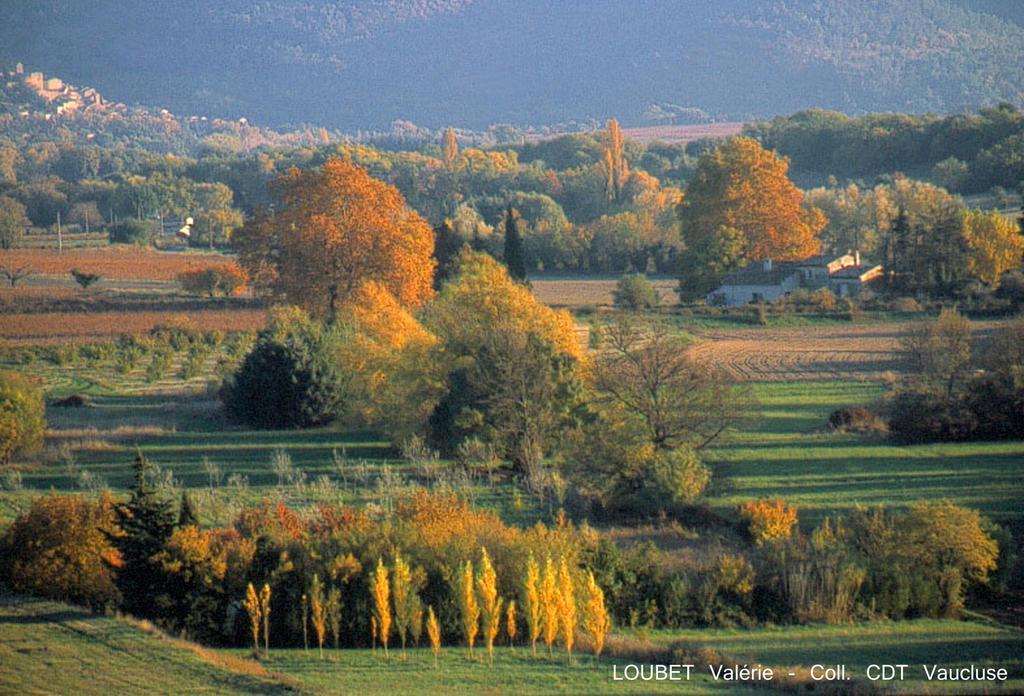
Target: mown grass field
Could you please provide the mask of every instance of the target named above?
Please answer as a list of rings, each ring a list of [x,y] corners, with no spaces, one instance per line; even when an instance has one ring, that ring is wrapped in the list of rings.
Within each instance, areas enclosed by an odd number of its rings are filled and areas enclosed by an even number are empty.
[[[183,644],[143,630],[137,625],[116,618],[92,614],[82,609],[59,603],[0,593],[0,693],[9,694],[243,694],[275,694],[298,693],[288,681],[249,661],[233,660],[215,653],[190,649]]]
[[[825,425],[830,412],[840,406],[869,404],[883,397],[884,387],[872,382],[779,382],[754,385],[754,393],[760,402],[758,417],[747,429],[707,453],[715,474],[710,505],[726,514],[747,499],[780,498],[798,506],[802,524],[816,523],[825,516],[846,513],[856,505],[909,504],[918,500],[947,500],[977,509],[998,521],[1017,523],[1024,517],[1024,484],[1019,473],[1024,457],[1024,441],[928,444],[908,446],[895,445],[882,436],[831,433]]]
[[[745,630],[703,629],[652,632],[649,637],[654,643],[665,644],[680,640],[715,649],[740,661],[758,662],[780,668],[846,664],[848,677],[864,680],[866,667],[873,664],[908,664],[905,682],[875,683],[888,691],[907,693],[957,692],[962,693],[1024,693],[1024,631],[995,624],[972,621],[935,620],[909,621],[827,626],[793,626]],[[922,666],[926,664],[965,668],[969,666],[1007,668],[1008,680],[1001,684],[974,683],[946,684],[926,681]]]
[[[254,662],[246,649],[212,650],[168,638],[136,622],[93,614],[64,604],[10,595],[0,595],[0,694],[50,693],[83,695],[132,694],[424,694],[561,694],[752,693],[712,682],[706,674],[689,682],[639,685],[611,680],[612,663],[622,667],[626,662],[603,659],[596,664],[590,655],[580,655],[570,668],[562,655],[532,657],[528,648],[497,648],[493,666],[488,664],[481,649],[471,662],[463,648],[444,648],[437,669],[430,649],[410,649],[404,659],[396,648],[386,660],[381,650],[327,650],[323,661],[314,650],[272,650],[269,661]]]
[[[432,651],[424,648],[409,650],[404,659],[396,647],[386,660],[381,650],[325,650],[325,660],[318,659],[316,651],[296,649],[273,651],[269,666],[295,679],[311,692],[327,694],[538,694],[659,694],[692,693],[765,694],[764,690],[733,686],[716,682],[707,674],[693,673],[691,681],[661,682],[629,682],[613,680],[613,665],[617,666],[620,675],[627,661],[603,658],[596,664],[590,654],[578,654],[572,666],[568,666],[563,652],[549,658],[541,648],[533,658],[528,647],[496,647],[493,667],[488,664],[485,651],[478,647],[475,659],[471,662],[464,647],[446,647],[442,651],[438,667],[434,667]],[[234,650],[231,655],[243,655],[246,651]]]

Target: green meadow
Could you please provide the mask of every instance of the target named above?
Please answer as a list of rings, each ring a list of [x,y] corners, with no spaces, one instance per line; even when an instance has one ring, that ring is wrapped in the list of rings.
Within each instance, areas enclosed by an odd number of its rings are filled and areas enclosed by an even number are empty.
[[[713,648],[739,661],[757,662],[777,668],[846,665],[848,678],[863,680],[868,665],[907,664],[904,681],[876,682],[876,686],[895,692],[1021,693],[1024,689],[1024,631],[989,622],[942,620],[912,620],[914,621],[778,627],[751,629],[703,629],[651,632],[650,637],[654,643],[665,644],[680,641]],[[926,680],[922,665],[937,665],[951,667],[1006,668],[1009,677],[1005,683],[942,683]]]

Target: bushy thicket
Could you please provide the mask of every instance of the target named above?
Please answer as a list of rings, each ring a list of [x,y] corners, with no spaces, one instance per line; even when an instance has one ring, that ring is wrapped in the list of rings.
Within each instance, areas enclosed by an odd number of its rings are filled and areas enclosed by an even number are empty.
[[[111,225],[108,229],[111,242],[122,244],[149,245],[154,239],[157,233],[152,222],[128,219]]]
[[[629,274],[620,278],[613,293],[613,299],[615,306],[623,309],[634,310],[650,309],[657,306],[660,302],[660,297],[657,290],[644,274]]]
[[[32,450],[41,446],[45,427],[45,407],[41,389],[26,378],[13,372],[0,372],[0,464],[6,464],[15,453],[22,450]]]
[[[183,273],[178,276],[178,280],[185,292],[213,297],[219,295],[226,296],[237,295],[244,289],[247,279],[246,274],[237,266],[233,264],[223,264],[204,269],[189,271]]]
[[[970,323],[954,311],[944,311],[936,321],[928,323],[912,332],[905,343],[910,364],[889,407],[889,427],[894,437],[905,442],[1011,439],[1024,437],[1024,320],[1015,320],[994,332],[989,348],[979,364],[973,360]]]

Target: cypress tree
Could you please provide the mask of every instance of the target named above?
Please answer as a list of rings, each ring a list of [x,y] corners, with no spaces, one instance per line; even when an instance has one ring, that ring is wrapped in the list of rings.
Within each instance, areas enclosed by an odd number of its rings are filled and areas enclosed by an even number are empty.
[[[161,565],[156,558],[174,531],[177,518],[172,502],[160,494],[151,481],[152,468],[140,450],[133,461],[134,484],[129,501],[118,505],[114,511],[119,534],[110,535],[111,543],[120,555],[121,564],[117,571],[116,583],[123,598],[122,607],[126,612],[142,616],[154,613],[153,598],[162,593],[164,576]]]
[[[442,224],[434,228],[435,245],[433,254],[436,262],[433,285],[435,290],[439,290],[445,281],[456,273],[456,264],[458,256],[466,244],[453,229],[449,221],[445,220]]]
[[[200,526],[198,514],[190,497],[186,491],[183,491],[179,507],[178,522],[178,527],[193,526]]]
[[[522,241],[518,227],[518,222],[510,205],[506,209],[505,226],[504,261],[511,278],[518,282],[525,282],[527,278],[526,264]]]

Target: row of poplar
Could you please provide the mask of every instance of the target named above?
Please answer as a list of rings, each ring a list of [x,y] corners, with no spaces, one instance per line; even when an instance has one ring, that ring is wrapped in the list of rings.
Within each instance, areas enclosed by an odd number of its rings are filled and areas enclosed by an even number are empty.
[[[531,554],[521,584],[523,617],[532,651],[536,655],[537,643],[542,640],[550,653],[556,641],[561,643],[571,664],[579,630],[587,634],[593,654],[599,658],[611,627],[611,619],[602,590],[591,572],[587,572],[581,587],[577,587],[565,557],[560,557],[557,563],[548,555],[542,568]],[[477,568],[469,559],[460,567],[453,584],[462,636],[472,660],[478,638],[485,644],[489,661],[493,662],[494,645],[503,625],[510,644],[514,644],[518,631],[517,601],[499,596],[497,575],[486,548],[482,548]],[[412,567],[397,553],[390,568],[380,559],[368,578],[372,600],[371,635],[374,648],[379,640],[386,657],[390,638],[397,633],[404,651],[408,636],[418,643],[424,626],[423,604],[415,590]],[[311,623],[322,659],[324,643],[329,632],[337,645],[341,624],[341,592],[335,586],[325,593],[324,585],[315,574],[308,592],[302,596],[303,628]],[[258,655],[262,635],[264,652],[269,652],[271,588],[265,584],[259,592],[250,582],[243,604],[249,618],[254,650]],[[441,628],[433,607],[427,606],[425,625],[437,664],[442,642]]]

